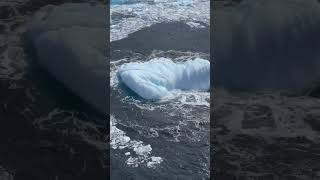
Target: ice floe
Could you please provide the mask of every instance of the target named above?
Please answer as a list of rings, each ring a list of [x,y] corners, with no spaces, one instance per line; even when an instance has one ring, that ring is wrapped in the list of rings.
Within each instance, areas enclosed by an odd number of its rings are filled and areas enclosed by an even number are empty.
[[[171,59],[167,58],[156,58],[149,61],[141,63],[135,63],[137,62],[123,64],[118,71],[118,76],[121,81],[132,90],[140,96],[145,99],[158,100],[162,98],[170,95],[170,91],[175,90],[188,90],[205,91],[209,90],[210,86],[210,64],[208,60],[198,58],[181,63],[174,63]]]

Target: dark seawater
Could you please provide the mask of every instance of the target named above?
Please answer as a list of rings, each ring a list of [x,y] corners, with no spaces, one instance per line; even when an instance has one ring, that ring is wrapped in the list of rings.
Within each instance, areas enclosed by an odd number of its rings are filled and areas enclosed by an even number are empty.
[[[146,163],[138,163],[137,167],[131,166],[126,163],[128,158],[124,153],[131,152],[131,156],[135,156],[135,152],[127,148],[121,149],[111,149],[111,179],[135,179],[139,180],[148,179],[209,179],[209,171],[210,167],[209,162],[209,106],[210,96],[208,92],[200,93],[192,93],[178,94],[175,98],[165,102],[152,102],[141,99],[119,82],[113,84],[114,73],[121,64],[138,61],[143,62],[158,57],[167,57],[172,59],[177,62],[198,57],[209,60],[209,27],[195,30],[182,23],[161,23],[141,30],[129,35],[129,37],[118,41],[111,42],[111,62],[110,62],[111,74],[110,115],[116,119],[116,127],[122,130],[133,140],[142,141],[145,145],[150,144],[152,148],[150,156],[161,157],[163,161],[152,168],[148,167]],[[177,29],[180,31],[173,31]]]
[[[295,92],[305,88],[309,88],[314,80],[319,79],[320,5],[319,0],[243,0],[233,6],[218,5],[220,1],[214,1],[213,19],[213,49],[215,64],[215,69],[212,77],[215,87],[212,99],[214,104],[211,108],[212,125],[211,152],[214,170],[211,177],[218,180],[241,179],[280,179],[284,180],[299,179],[319,179],[320,175],[317,174],[319,167],[319,127],[319,107],[319,99]],[[314,85],[319,88],[319,81]],[[315,92],[319,93],[319,89]]]
[[[105,156],[107,145],[105,141],[105,137],[107,133],[106,126],[105,115],[101,115],[64,86],[64,85],[54,78],[42,67],[38,63],[38,58],[34,52],[28,52],[29,46],[25,44],[24,34],[28,23],[33,20],[31,13],[37,10],[41,7],[51,2],[57,5],[62,2],[43,1],[36,3],[29,1],[1,1],[0,8],[9,8],[8,19],[0,19],[1,27],[0,37],[1,41],[0,60],[0,89],[1,93],[0,100],[1,104],[0,113],[1,120],[0,133],[0,140],[1,144],[0,157],[1,161],[0,168],[0,179],[21,179],[25,180],[50,179],[105,179],[107,172],[106,164],[108,160]],[[7,171],[10,175],[3,175],[3,171]]]
[[[279,1],[275,0],[245,0],[233,7],[217,7],[214,11],[213,32],[213,45],[216,64],[213,78],[216,85],[232,89],[244,90],[281,89],[301,90],[303,88],[310,87],[319,76],[319,57],[320,37],[319,33],[320,27],[320,3],[316,0],[283,0]]]

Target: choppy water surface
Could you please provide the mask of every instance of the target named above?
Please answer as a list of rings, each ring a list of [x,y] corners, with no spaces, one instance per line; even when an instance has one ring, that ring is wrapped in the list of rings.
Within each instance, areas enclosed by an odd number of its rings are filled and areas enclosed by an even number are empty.
[[[135,52],[131,50],[123,50],[113,49],[111,43],[110,80],[111,92],[110,96],[111,128],[111,175],[112,179],[126,178],[131,179],[209,179],[209,126],[210,92],[185,91],[175,90],[170,97],[156,101],[144,100],[120,82],[116,73],[122,64],[136,62],[145,62],[155,58],[168,58],[177,63],[200,58],[209,60],[209,54],[196,52],[184,52],[171,50],[167,51],[155,50],[151,52]],[[210,15],[209,0],[198,0],[154,1],[112,1],[111,10],[110,28],[111,42],[120,40],[135,32],[158,23],[183,22],[193,29],[208,28]]]
[[[130,4],[115,4],[111,5],[110,14],[110,27],[111,25],[110,33],[110,37],[111,41],[119,40],[126,37],[130,34],[139,30],[157,23],[165,22],[169,22],[182,21],[192,27],[197,28],[201,28],[209,25],[210,21],[210,4],[209,0],[151,0],[139,1],[120,1],[123,2],[127,2]]]
[[[198,57],[206,59],[209,58],[207,54],[169,51],[171,52],[154,51],[151,55],[146,56],[138,53],[126,52],[126,57],[117,59],[112,59],[111,64],[111,143],[113,150],[111,151],[112,177],[134,177],[138,179],[162,178],[174,179],[178,178],[189,179],[201,179],[208,178],[209,174],[209,108],[210,96],[209,92],[181,91],[175,91],[173,96],[168,99],[157,101],[147,101],[139,97],[124,86],[118,79],[116,75],[117,70],[122,64],[130,62],[142,62],[157,57],[170,57],[176,62],[190,60]],[[113,51],[112,54],[123,53],[119,51]]]

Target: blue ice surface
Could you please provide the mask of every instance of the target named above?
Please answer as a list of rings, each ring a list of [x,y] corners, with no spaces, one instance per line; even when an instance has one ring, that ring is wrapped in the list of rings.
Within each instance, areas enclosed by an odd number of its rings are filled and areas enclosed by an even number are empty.
[[[198,58],[179,63],[174,63],[171,59],[163,58],[156,58],[149,61],[141,63],[133,62],[135,63],[128,63],[124,64],[119,68],[117,73],[119,80],[136,93],[143,98],[149,100],[159,100],[168,95],[173,90],[187,90],[204,91],[208,91],[210,87],[210,61]]]

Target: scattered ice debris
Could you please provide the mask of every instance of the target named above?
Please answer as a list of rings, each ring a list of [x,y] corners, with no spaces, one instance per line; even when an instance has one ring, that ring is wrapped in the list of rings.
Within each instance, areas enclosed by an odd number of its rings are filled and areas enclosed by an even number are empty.
[[[145,145],[142,141],[131,140],[131,138],[127,136],[125,132],[119,129],[115,126],[116,124],[116,120],[112,115],[110,118],[110,144],[113,149],[129,149],[136,153],[132,156],[130,151],[123,154],[130,157],[126,160],[126,164],[133,167],[137,167],[141,165],[145,165],[149,168],[154,168],[163,161],[161,157],[158,157],[150,156],[152,149],[151,145],[149,144]]]

